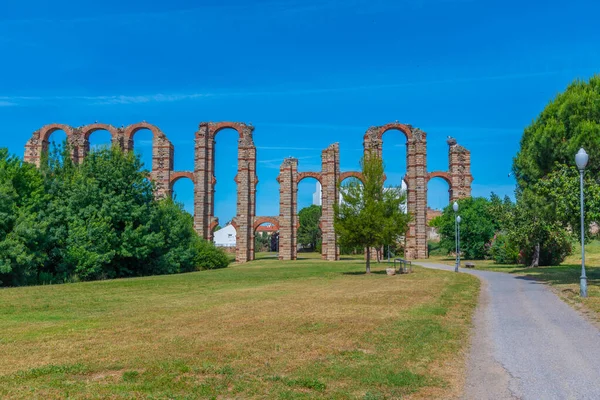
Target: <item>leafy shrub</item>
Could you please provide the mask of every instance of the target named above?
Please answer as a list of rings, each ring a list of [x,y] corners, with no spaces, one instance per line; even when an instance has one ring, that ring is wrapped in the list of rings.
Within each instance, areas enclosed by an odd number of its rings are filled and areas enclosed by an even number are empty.
[[[519,262],[519,249],[517,245],[510,241],[508,236],[501,232],[496,234],[492,240],[489,245],[489,254],[496,264],[515,264]]]
[[[198,236],[193,227],[193,218],[181,205],[169,199],[157,201],[148,171],[143,170],[141,160],[131,152],[125,153],[116,148],[99,150],[89,154],[81,165],[73,165],[67,146],[62,149],[55,147],[50,155],[44,155],[43,167],[39,169],[9,155],[7,151],[0,149],[0,284],[11,286],[96,280],[148,275],[167,274],[226,267],[229,261],[225,254]]]
[[[563,229],[556,229],[547,232],[547,235],[542,242],[540,249],[539,266],[553,266],[560,265],[572,251],[572,240],[569,233]],[[531,265],[534,253],[534,248],[526,247],[521,250],[519,261],[525,265]]]

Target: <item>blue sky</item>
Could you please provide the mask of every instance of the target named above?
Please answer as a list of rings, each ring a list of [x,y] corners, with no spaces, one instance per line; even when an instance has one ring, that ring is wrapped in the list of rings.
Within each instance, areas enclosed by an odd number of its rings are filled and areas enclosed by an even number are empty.
[[[334,142],[340,142],[342,170],[357,169],[362,149],[362,137],[368,127],[397,120],[417,126],[428,133],[428,170],[447,170],[447,135],[451,135],[472,151],[473,195],[486,196],[492,191],[512,195],[515,183],[508,175],[523,129],[537,116],[547,102],[576,78],[586,79],[600,70],[600,30],[597,23],[600,7],[597,1],[367,0],[239,1],[183,1],[110,0],[86,2],[3,0],[0,4],[0,122],[0,144],[19,156],[32,132],[50,121],[78,125],[100,121],[119,126],[145,120],[159,126],[175,144],[177,170],[193,170],[193,136],[200,121],[242,121],[254,124],[258,156],[258,215],[278,215],[278,167],[285,156],[298,157],[301,171],[319,170],[321,149]],[[217,214],[223,223],[235,214],[236,134],[225,130],[217,138]],[[396,131],[384,135],[384,158],[390,183],[398,185],[405,169],[405,139]],[[429,186],[429,204],[436,209],[448,203],[446,183],[434,179]],[[177,198],[191,211],[193,186],[184,180],[176,185]],[[136,148],[147,162],[150,158],[150,133],[136,135]],[[310,204],[315,181],[304,181],[300,188],[300,207]],[[92,137],[93,145],[109,141],[107,132],[96,132]]]

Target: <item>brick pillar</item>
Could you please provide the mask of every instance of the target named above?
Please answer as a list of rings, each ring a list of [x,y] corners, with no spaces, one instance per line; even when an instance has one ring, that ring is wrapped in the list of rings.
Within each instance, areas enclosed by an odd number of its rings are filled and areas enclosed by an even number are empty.
[[[153,156],[151,176],[156,185],[156,198],[164,198],[171,197],[171,182],[170,175],[173,170],[174,164],[174,148],[171,142],[164,136],[162,137],[155,137],[153,144]]]
[[[450,201],[452,202],[458,199],[469,197],[471,196],[471,185],[473,178],[471,174],[471,170],[470,151],[456,143],[456,139],[452,139],[448,140],[449,148],[449,172],[451,183],[451,197]]]
[[[209,131],[208,123],[201,123],[195,136],[195,169],[194,173],[195,177],[194,196],[194,226],[197,233],[206,240],[212,241],[212,235],[211,218],[214,213],[212,207],[214,176],[213,151],[214,147],[214,138],[210,136]]]
[[[73,128],[71,135],[68,136],[68,143],[71,148],[72,159],[75,164],[81,164],[89,152],[90,146],[88,137],[84,133],[81,128]]]
[[[410,222],[405,239],[405,259],[427,258],[427,233],[426,229],[427,197],[427,182],[428,178],[426,162],[426,134],[420,130],[407,125],[396,122],[382,126],[369,128],[364,137],[364,148],[365,154],[372,153],[382,158],[383,134],[389,130],[397,130],[403,133],[407,138],[407,172],[405,179],[407,186],[407,209],[414,219]]]
[[[112,146],[115,146],[126,152],[133,151],[133,138],[129,139],[126,137],[126,133],[124,128],[117,128],[115,133],[112,136]]]
[[[408,162],[409,170],[409,180],[408,187],[413,189],[409,191],[409,195],[412,194],[408,207],[413,216],[414,235],[411,239],[414,246],[411,250],[411,254],[406,257],[410,259],[423,259],[428,257],[427,234],[427,184],[428,180],[427,165],[427,154],[426,133],[417,128],[412,128],[412,136],[409,140],[408,145],[408,150],[409,158]]]
[[[279,244],[279,260],[297,260],[297,237],[298,217],[297,213],[298,171],[298,160],[294,158],[286,158],[280,168],[280,173],[277,179],[279,183],[280,187]]]
[[[238,142],[238,173],[236,177],[237,189],[237,213],[235,219],[237,227],[236,261],[241,263],[254,260],[254,233],[253,224],[256,213],[256,186],[258,182],[256,174],[256,149],[252,137],[253,127],[243,124],[239,124],[238,131],[240,134],[240,138]]]
[[[322,259],[335,262],[338,258],[337,239],[334,227],[334,219],[335,211],[334,206],[339,200],[339,191],[338,184],[340,175],[339,156],[339,144],[335,143],[326,148],[322,153],[322,169],[321,173],[322,179],[322,214],[321,219],[322,241]]]
[[[24,161],[35,165],[40,168],[41,159],[43,154],[48,152],[49,142],[40,137],[40,130],[34,132],[32,136],[26,143],[25,148]]]

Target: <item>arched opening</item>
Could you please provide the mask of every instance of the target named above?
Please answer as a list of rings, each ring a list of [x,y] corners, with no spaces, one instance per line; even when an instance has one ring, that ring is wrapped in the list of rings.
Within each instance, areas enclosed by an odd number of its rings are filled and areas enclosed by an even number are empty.
[[[277,259],[279,250],[279,225],[272,222],[265,221],[254,227],[254,241],[255,259]]]
[[[214,188],[214,216],[218,218],[219,225],[223,227],[233,220],[237,212],[237,185],[235,181],[238,168],[238,144],[239,134],[234,128],[225,128],[218,131],[215,137],[214,157],[213,161],[214,165],[214,174],[216,182]]]
[[[184,210],[194,216],[194,181],[187,176],[183,176],[174,180],[171,187],[172,195],[173,200],[178,203],[182,204]]]
[[[427,233],[428,253],[430,256],[445,255],[444,251],[440,248],[439,244],[440,240],[439,229],[436,222],[436,218],[442,214],[444,208],[448,206],[450,197],[450,192],[451,188],[449,180],[443,173],[432,173],[428,182],[427,217]]]
[[[392,129],[387,131],[383,135],[382,156],[384,164],[384,172],[386,176],[385,186],[400,187],[407,172],[407,139],[405,133],[397,129]]]
[[[349,186],[356,185],[362,185],[362,182],[358,174],[343,173],[341,178],[339,194],[339,204],[342,205],[345,200],[345,191],[347,191]],[[362,257],[364,254],[364,248],[360,247],[347,247],[340,244],[340,253],[341,259],[347,259],[352,258],[355,256]]]
[[[153,165],[153,151],[154,135],[151,130],[147,129],[140,129],[133,134],[133,147],[135,154],[139,157],[143,164],[143,168],[149,171],[152,171]]]
[[[110,149],[112,142],[112,136],[110,132],[104,129],[97,129],[99,130],[94,130],[88,133],[88,137],[89,148],[88,152],[93,152],[105,149]]]
[[[304,175],[298,183],[298,219],[299,225],[297,233],[298,258],[319,258],[322,248],[322,234],[320,222],[322,210],[322,189],[321,182],[314,176],[310,176]]]
[[[69,143],[67,142],[68,138],[67,134],[64,130],[58,129],[49,132],[46,139],[47,145],[44,145],[44,151],[48,153],[43,156],[54,157],[58,157],[59,160],[62,160],[61,156],[64,150],[65,146]]]

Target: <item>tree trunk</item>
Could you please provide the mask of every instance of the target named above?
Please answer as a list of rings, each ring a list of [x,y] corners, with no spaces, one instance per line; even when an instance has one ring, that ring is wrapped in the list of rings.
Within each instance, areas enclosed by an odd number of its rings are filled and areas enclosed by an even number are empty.
[[[370,262],[371,250],[370,246],[367,246],[366,251],[366,273],[369,274],[371,273],[370,266]]]
[[[536,268],[539,266],[540,252],[540,244],[539,242],[535,245],[534,252],[532,260],[532,263],[530,267]]]

